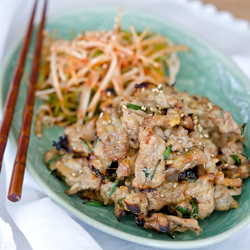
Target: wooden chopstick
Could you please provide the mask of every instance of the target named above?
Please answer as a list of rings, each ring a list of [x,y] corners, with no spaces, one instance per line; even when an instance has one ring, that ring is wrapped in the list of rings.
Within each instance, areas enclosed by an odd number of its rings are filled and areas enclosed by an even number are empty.
[[[28,90],[27,97],[23,113],[23,119],[18,141],[18,145],[17,152],[14,165],[10,183],[8,195],[8,199],[13,202],[18,202],[21,198],[22,187],[25,168],[26,163],[26,159],[29,141],[31,125],[33,113],[35,98],[36,85],[38,77],[42,40],[43,37],[42,34],[44,28],[46,8],[47,4],[47,0],[45,0],[44,5],[42,18],[38,32],[37,37],[36,44],[35,53],[32,65],[32,70]]]
[[[11,82],[4,108],[4,110],[2,122],[0,126],[0,174],[1,172],[3,156],[5,149],[9,132],[9,131],[11,125],[15,107],[16,102],[18,95],[19,90],[20,82],[23,72],[25,64],[26,55],[29,47],[33,26],[33,22],[35,14],[37,4],[37,0],[36,1],[34,5],[28,28],[26,34],[19,56],[15,70],[13,76],[12,82]]]

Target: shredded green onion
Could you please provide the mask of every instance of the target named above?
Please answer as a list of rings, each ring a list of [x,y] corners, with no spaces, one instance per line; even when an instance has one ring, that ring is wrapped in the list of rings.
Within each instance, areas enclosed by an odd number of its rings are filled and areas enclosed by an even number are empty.
[[[154,169],[152,176],[151,177],[151,181],[154,177],[155,173],[158,166],[161,161],[161,159],[159,159]]]
[[[245,131],[247,123],[243,123],[242,126],[241,131],[241,135],[243,135]]]
[[[164,160],[168,160],[167,159],[171,151],[172,147],[171,143],[167,148],[164,154]]]
[[[186,182],[195,182],[196,180],[192,178],[185,178],[187,177],[184,178]]]
[[[176,209],[177,210],[182,213],[182,218],[189,218],[190,217],[190,213],[189,210],[184,208],[180,206],[176,207]]]
[[[148,111],[148,110],[145,106],[145,108],[142,106],[129,103],[127,103],[126,107],[134,110],[140,110],[147,113]]]
[[[193,215],[192,213],[193,217],[194,219],[198,214],[198,208],[197,199],[193,198],[192,199],[192,203]]]
[[[79,139],[81,140],[86,147],[91,154],[92,152],[92,150],[83,138],[80,137]]]
[[[235,161],[237,166],[240,166],[241,165],[241,161],[238,157],[237,155],[231,155],[231,156],[234,160]]]
[[[121,205],[122,204],[122,200],[126,198],[121,198],[118,200],[118,204]]]
[[[120,180],[117,179],[114,183],[114,184],[110,190],[108,196],[109,197],[110,197],[117,187],[119,183]]]
[[[145,174],[146,178],[150,178],[150,175],[146,167],[145,168],[144,166],[143,171]]]
[[[62,156],[64,155],[56,154],[58,155],[56,155],[47,162],[47,166],[50,167],[52,163]]]

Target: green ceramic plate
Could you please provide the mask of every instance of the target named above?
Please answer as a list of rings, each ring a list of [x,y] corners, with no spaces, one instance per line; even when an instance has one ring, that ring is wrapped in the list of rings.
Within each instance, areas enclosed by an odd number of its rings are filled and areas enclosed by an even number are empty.
[[[77,195],[67,197],[64,193],[66,185],[50,175],[43,158],[44,152],[52,147],[52,140],[57,140],[63,129],[56,127],[44,130],[44,135],[40,140],[34,135],[34,125],[31,131],[31,138],[29,146],[27,168],[30,174],[34,179],[52,199],[69,212],[90,225],[115,236],[130,241],[149,246],[168,248],[191,248],[200,247],[218,242],[231,236],[250,223],[250,181],[245,179],[242,194],[237,200],[240,208],[222,212],[213,212],[209,218],[199,221],[202,231],[198,237],[192,231],[180,234],[176,233],[175,241],[164,235],[136,226],[131,216],[123,216],[121,223],[116,220],[112,206],[104,207],[93,207],[84,205]],[[176,43],[182,43],[191,48],[191,52],[179,54],[181,61],[181,67],[177,79],[177,89],[186,90],[191,94],[200,94],[206,96],[225,110],[230,110],[234,118],[240,124],[249,120],[250,108],[250,83],[237,67],[218,51],[189,32],[166,20],[160,20],[147,14],[138,14],[138,12],[125,10],[122,26],[123,30],[128,28],[132,23],[138,31],[143,30],[146,26],[150,25],[152,31],[156,31],[171,38]],[[47,21],[47,28],[51,31],[56,29],[58,38],[69,39],[72,29],[77,33],[86,30],[93,30],[112,29],[113,21],[117,14],[118,9],[101,9],[90,9],[79,12],[64,15]],[[6,60],[1,74],[0,95],[0,111],[2,112],[12,73],[15,66],[19,48],[19,43]],[[10,141],[13,147],[17,149],[17,140],[22,119],[22,113],[26,95],[27,84],[23,78],[10,134]],[[246,146],[250,141],[250,129],[246,133]],[[26,71],[30,73],[31,59],[26,64]],[[36,100],[35,110],[39,107],[40,101]],[[30,52],[34,50],[34,36]],[[250,152],[247,148],[247,156]]]

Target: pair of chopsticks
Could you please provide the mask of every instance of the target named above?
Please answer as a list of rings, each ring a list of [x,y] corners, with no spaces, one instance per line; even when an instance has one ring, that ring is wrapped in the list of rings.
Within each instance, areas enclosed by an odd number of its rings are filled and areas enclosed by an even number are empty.
[[[13,202],[18,202],[21,198],[23,180],[26,162],[27,151],[29,142],[30,132],[34,106],[35,98],[36,85],[38,77],[38,73],[40,61],[40,57],[43,37],[42,33],[44,28],[46,8],[47,4],[47,0],[45,0],[44,4],[42,17],[37,35],[35,51],[32,67],[31,75],[27,93],[27,97],[23,113],[23,119],[18,140],[18,146],[15,160],[13,168],[12,175],[8,195],[8,199]],[[30,20],[27,32],[21,49],[8,94],[6,102],[4,108],[4,112],[1,126],[0,127],[0,171],[1,171],[3,156],[6,145],[10,127],[11,125],[15,106],[19,90],[20,82],[23,72],[25,64],[25,61],[31,38],[33,27],[33,22],[36,10],[38,0],[36,0]]]

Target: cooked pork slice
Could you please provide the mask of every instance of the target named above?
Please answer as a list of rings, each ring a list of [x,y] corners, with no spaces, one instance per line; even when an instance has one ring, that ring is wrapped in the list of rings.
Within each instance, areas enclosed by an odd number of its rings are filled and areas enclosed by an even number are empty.
[[[130,193],[130,194],[126,196],[126,198],[122,200],[122,202],[126,210],[129,211],[141,219],[146,217],[148,212],[147,208],[148,206],[148,201],[146,196],[142,193]]]
[[[184,232],[188,230],[193,231],[194,231],[198,236],[201,229],[198,224],[197,220],[193,219],[185,219],[175,216],[165,215],[161,213],[154,213],[150,218],[146,218],[145,221],[144,227],[152,230],[156,230],[159,232],[172,234],[172,232],[176,231],[180,232]]]
[[[79,124],[77,123],[66,127],[65,132],[65,134],[67,137],[69,145],[75,153],[76,152],[84,152],[88,153],[88,151],[86,147],[80,139],[81,138],[82,138],[87,142],[91,142],[95,140],[96,138],[95,132],[96,126],[96,117],[89,122],[84,125],[83,124]]]
[[[238,206],[238,204],[230,194],[228,188],[223,185],[216,185],[215,188],[214,196],[215,200],[215,210],[224,211],[224,210],[228,210],[232,208],[237,208]]]
[[[53,171],[58,171],[65,179],[66,184],[71,187],[65,192],[69,195],[73,194],[81,190],[92,188],[93,189],[99,190],[101,182],[101,180],[98,176],[97,178],[88,167],[88,162],[86,159],[80,158],[72,158],[72,154],[65,154],[65,155],[58,159],[50,165],[50,169]]]
[[[215,176],[214,174],[207,174],[202,176],[195,182],[189,184],[188,188],[186,189],[184,193],[186,197],[192,198],[196,198],[197,199],[198,207],[198,214],[196,218],[200,218],[203,219],[211,214],[215,208],[214,193],[214,186],[212,181],[214,180]]]
[[[182,184],[171,182],[164,182],[161,186],[155,189],[154,191],[146,193],[149,202],[149,206],[148,209],[151,210],[159,211],[166,205],[172,204],[175,205],[185,200],[187,198],[184,196],[184,192],[187,188],[189,184],[187,183]]]
[[[183,230],[187,230],[194,231],[198,236],[201,230],[202,232],[202,230],[199,225],[197,220],[195,219],[186,219],[175,216],[169,215],[165,215],[166,219],[170,222],[170,226],[173,231],[176,231],[183,232]]]
[[[130,189],[129,188],[125,186],[123,186],[116,188],[116,189],[111,196],[112,200],[113,200],[115,205],[114,210],[115,215],[118,221],[120,221],[121,215],[124,215],[126,210],[122,201],[124,199],[129,195],[130,191]]]
[[[177,127],[179,128],[173,128],[170,135],[169,134],[167,144],[170,145],[171,143],[172,147],[172,151],[180,150],[184,149],[188,149],[195,146],[198,146],[198,143],[197,143],[188,136],[188,130],[185,129],[181,126]],[[168,133],[165,131],[169,129],[167,129],[163,132],[166,134]]]
[[[105,205],[110,204],[114,203],[113,202],[112,197],[111,199],[111,195],[109,198],[109,193],[114,184],[114,182],[108,182],[106,183],[101,185],[100,190],[100,196]]]
[[[171,162],[173,163],[169,164],[168,163],[168,167],[166,171],[165,170],[166,176],[167,178],[177,172],[182,172],[188,169],[190,169],[196,166],[197,165],[204,165],[208,162],[206,156],[205,158],[204,152],[200,149],[196,147],[192,149],[187,152],[180,154],[182,155],[177,155]]]
[[[118,179],[122,179],[123,177],[127,177],[133,175],[134,173],[135,165],[135,161],[137,157],[137,152],[135,150],[131,149],[130,149],[128,153],[124,158],[119,160],[118,163],[118,167],[116,173],[117,173],[117,177]]]
[[[107,168],[109,168],[112,163],[112,161],[111,159],[106,157],[104,153],[104,151],[105,145],[99,139],[95,144],[94,148],[93,149],[93,153],[90,155],[89,160],[89,166],[92,171],[98,176],[105,175],[106,173]]]
[[[104,143],[105,148],[104,150],[104,154],[106,157],[116,161],[125,156],[126,154],[129,149],[128,145],[129,139],[126,129],[121,126],[121,121],[118,115],[118,111],[116,109],[112,108],[106,108],[105,110],[99,117],[96,124],[97,128],[97,134],[99,138],[100,138],[102,143]]]
[[[234,120],[230,112],[228,111],[226,111],[223,116],[224,117],[217,118],[214,120],[216,125],[218,126],[220,132],[223,133],[228,133],[233,132],[237,134],[241,134],[241,126],[238,125]]]
[[[166,142],[159,137],[159,136],[155,134],[151,128],[141,126],[139,130],[139,135],[140,149],[138,153],[138,156],[135,163],[135,178],[133,181],[133,187],[140,189],[147,189],[154,188],[161,185],[165,180],[164,169],[165,171],[164,153],[166,149]]]
[[[224,177],[224,173],[220,171],[216,175],[216,179],[215,177],[214,183],[221,185],[233,187],[235,187],[239,188],[242,184],[242,179],[240,178],[233,178],[235,179],[226,178]]]
[[[170,228],[170,223],[167,219],[165,215],[161,213],[155,213],[149,218],[145,218],[145,220],[144,227],[151,230],[155,230],[161,233],[167,233],[171,238],[172,234],[171,236],[173,230],[171,229]]]

